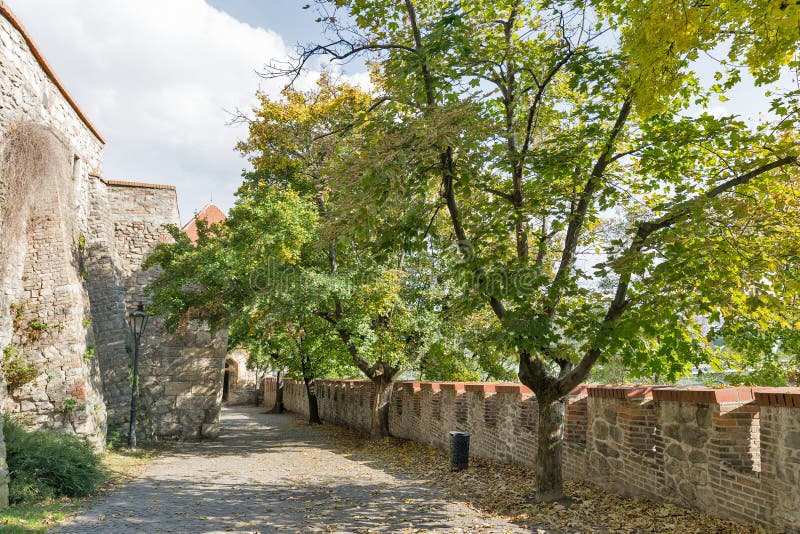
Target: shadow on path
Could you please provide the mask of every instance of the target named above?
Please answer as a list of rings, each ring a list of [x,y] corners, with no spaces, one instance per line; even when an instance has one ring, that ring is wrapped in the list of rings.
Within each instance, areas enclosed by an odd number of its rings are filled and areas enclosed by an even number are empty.
[[[89,510],[50,532],[60,533],[122,533],[166,532],[195,533],[237,532],[420,532],[528,532],[516,526],[479,513],[460,503],[447,501],[441,492],[423,482],[351,457],[323,439],[326,430],[305,426],[292,414],[276,415],[263,413],[263,407],[225,407],[223,412],[221,437],[217,440],[183,444],[171,454],[157,459],[138,477],[125,486],[95,502]]]

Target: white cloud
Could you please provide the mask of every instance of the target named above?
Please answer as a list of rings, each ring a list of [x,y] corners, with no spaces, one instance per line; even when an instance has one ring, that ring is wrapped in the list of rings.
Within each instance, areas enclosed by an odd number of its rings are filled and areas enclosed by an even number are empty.
[[[104,175],[109,178],[175,184],[178,188],[181,213],[184,221],[211,198],[225,210],[229,207],[246,163],[233,149],[237,140],[247,135],[245,126],[225,126],[230,119],[227,111],[252,107],[257,88],[275,96],[282,82],[263,80],[255,73],[272,59],[285,59],[291,50],[277,33],[245,24],[199,0],[9,0],[11,7],[78,103],[106,140]]]

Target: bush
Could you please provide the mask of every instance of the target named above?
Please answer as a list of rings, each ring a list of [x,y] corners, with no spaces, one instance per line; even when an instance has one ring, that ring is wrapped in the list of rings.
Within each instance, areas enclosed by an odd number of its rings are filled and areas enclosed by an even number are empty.
[[[8,389],[11,391],[36,379],[40,373],[36,367],[30,364],[22,353],[16,349],[13,345],[9,345],[3,351],[3,356],[0,368],[5,376]]]
[[[123,448],[126,444],[126,436],[124,436],[123,427],[116,425],[109,425],[106,435],[106,445],[108,449],[114,450]]]
[[[81,497],[91,494],[107,477],[100,463],[100,456],[93,452],[90,445],[76,436],[54,431],[28,430],[18,422],[5,418],[3,426],[7,451],[7,461],[10,473],[9,498],[11,504],[36,502],[59,497]]]

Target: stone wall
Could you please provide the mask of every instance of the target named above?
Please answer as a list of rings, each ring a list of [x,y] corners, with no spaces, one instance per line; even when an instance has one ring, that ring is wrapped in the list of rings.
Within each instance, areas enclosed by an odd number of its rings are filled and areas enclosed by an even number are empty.
[[[130,360],[127,320],[125,277],[121,267],[122,261],[118,253],[113,215],[106,182],[97,175],[90,176],[89,221],[84,243],[84,263],[87,276],[86,283],[90,302],[96,357],[99,363],[103,393],[108,415],[108,421],[111,426],[122,426],[128,417],[131,393]]]
[[[143,288],[155,273],[141,271],[142,263],[156,244],[168,238],[165,224],[180,224],[174,187],[102,180],[103,140],[58,79],[18,20],[0,0],[0,236],[0,355],[5,365],[12,361],[26,372],[0,373],[0,414],[11,412],[35,427],[67,431],[88,439],[99,450],[105,446],[106,422],[125,429],[129,414],[131,343],[126,322],[128,312],[144,297]],[[226,338],[192,323],[176,336],[163,333],[160,319],[152,319],[142,350],[141,397],[142,431],[155,436],[192,437],[213,434],[218,421]],[[0,508],[7,503],[7,470],[2,432],[0,428]]]
[[[66,430],[91,440],[99,451],[104,447],[106,412],[102,399],[97,361],[94,357],[94,344],[88,295],[84,283],[82,231],[75,227],[76,221],[67,215],[76,202],[70,176],[66,172],[48,177],[48,185],[36,194],[27,223],[27,246],[21,280],[21,290],[15,295],[11,306],[13,333],[11,344],[6,347],[21,356],[39,373],[34,380],[11,390],[5,406],[6,411],[23,416],[28,423],[40,428]]]
[[[63,429],[88,437],[99,449],[104,443],[105,409],[102,403],[96,365],[92,358],[92,330],[86,318],[88,299],[84,284],[79,245],[88,225],[89,172],[100,172],[103,141],[58,81],[20,24],[0,0],[0,150],[4,162],[0,170],[0,348],[4,360],[14,355],[36,374],[33,382],[13,389],[9,398],[4,376],[0,388],[0,410],[17,412],[38,426]],[[0,431],[0,508],[7,502],[5,451]],[[9,166],[14,158],[27,162],[24,169]]]
[[[175,335],[163,330],[163,319],[151,316],[140,349],[140,405],[141,429],[143,433],[159,437],[196,438],[214,435],[218,429],[224,363],[227,350],[227,336],[225,331],[213,333],[197,324],[187,324]],[[110,216],[118,259],[116,264],[125,296],[125,308],[132,311],[139,302],[147,304],[148,298],[144,291],[146,286],[158,274],[156,269],[142,271],[142,265],[157,244],[172,241],[166,225],[179,226],[179,217],[175,187],[115,181],[107,181]],[[116,420],[128,422],[130,388],[117,386],[105,389],[109,405],[120,406],[124,411]],[[128,335],[126,352],[130,353],[132,341]]]
[[[563,470],[568,478],[584,480],[613,492],[696,508],[715,515],[784,532],[800,532],[800,388],[705,388],[580,386],[567,398]],[[404,382],[396,384],[390,414],[391,435],[447,449],[451,429],[471,432],[471,455],[531,466],[535,463],[537,400],[526,387],[516,384],[483,384]],[[367,432],[372,388],[368,381],[320,381],[316,382],[321,416],[326,421]],[[288,410],[308,415],[308,406],[304,383],[287,379],[283,399]],[[275,377],[266,377],[264,385],[266,407],[274,402]]]

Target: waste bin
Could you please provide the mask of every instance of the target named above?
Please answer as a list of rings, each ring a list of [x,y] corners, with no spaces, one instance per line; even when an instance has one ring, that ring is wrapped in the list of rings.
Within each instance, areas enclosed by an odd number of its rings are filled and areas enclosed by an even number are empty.
[[[451,457],[451,467],[456,470],[465,469],[468,467],[470,432],[452,431],[450,433]]]

